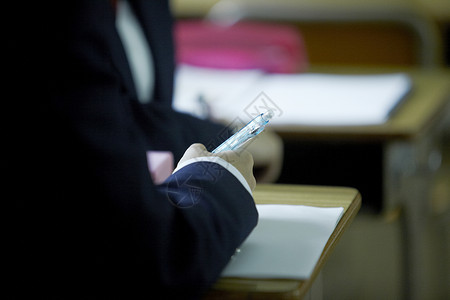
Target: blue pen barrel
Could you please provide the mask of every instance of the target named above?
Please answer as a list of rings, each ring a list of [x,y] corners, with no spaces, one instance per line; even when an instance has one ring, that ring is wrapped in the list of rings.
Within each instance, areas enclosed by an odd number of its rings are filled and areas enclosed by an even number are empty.
[[[245,126],[225,141],[222,144],[212,151],[212,153],[217,153],[230,150],[236,150],[242,146],[248,141],[259,134],[259,133],[263,131],[266,125],[273,116],[273,111],[269,111],[259,115],[252,120]]]

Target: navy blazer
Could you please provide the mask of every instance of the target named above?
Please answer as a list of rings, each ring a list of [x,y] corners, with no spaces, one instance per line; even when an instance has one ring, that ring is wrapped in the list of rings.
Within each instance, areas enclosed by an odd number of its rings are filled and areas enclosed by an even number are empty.
[[[7,55],[5,71],[8,75],[7,91],[13,93],[15,101],[4,101],[4,108],[9,118],[3,118],[7,148],[2,160],[9,173],[8,187],[13,191],[8,201],[14,204],[12,228],[14,249],[10,260],[13,264],[10,277],[16,285],[15,295],[19,298],[29,292],[35,297],[88,298],[149,298],[159,295],[187,298],[198,297],[215,281],[235,250],[245,239],[257,223],[257,213],[251,196],[233,175],[216,164],[208,162],[192,164],[175,173],[162,185],[153,184],[147,167],[146,150],[172,150],[177,160],[192,142],[201,142],[213,148],[229,133],[222,127],[173,111],[171,106],[174,64],[173,42],[171,38],[171,20],[167,0],[140,0],[132,1],[150,44],[155,62],[155,97],[150,104],[143,105],[138,102],[124,50],[114,26],[114,12],[109,0],[74,0],[69,1],[37,1],[29,6],[17,1],[8,4],[7,11],[13,21],[6,36]]]

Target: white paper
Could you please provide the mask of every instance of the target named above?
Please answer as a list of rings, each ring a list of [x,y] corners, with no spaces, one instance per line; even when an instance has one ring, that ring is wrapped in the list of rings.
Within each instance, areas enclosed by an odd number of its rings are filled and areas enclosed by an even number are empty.
[[[301,124],[310,125],[365,125],[378,124],[386,122],[392,109],[402,100],[411,87],[411,82],[408,75],[397,73],[395,74],[369,75],[358,75],[297,74],[282,75],[276,74],[268,75],[249,90],[247,95],[242,95],[243,98],[250,98],[256,93],[262,91],[281,109],[282,113],[279,117],[273,119],[272,124],[293,125]]]
[[[258,110],[258,95],[264,93],[269,99],[270,104],[277,107],[278,112],[271,121],[271,125],[353,126],[382,124],[388,120],[391,112],[411,90],[412,84],[410,77],[403,73],[396,73],[369,75],[352,75],[318,74],[307,73],[301,74],[268,74],[256,70],[234,71],[181,66],[177,74],[174,105],[175,109],[195,114],[199,109],[197,102],[199,95],[203,95],[210,108],[210,116],[216,119],[233,120],[239,117],[245,120],[245,116],[251,114],[252,104]]]
[[[222,277],[274,278],[306,279],[310,277],[327,242],[334,230],[344,211],[343,207],[328,208],[294,205],[275,205],[265,204],[257,206],[259,214],[259,221],[257,226],[242,245],[239,252],[233,257],[222,273]]]
[[[176,110],[189,113],[201,117],[205,117],[202,107],[198,100],[201,96],[208,104],[211,110],[210,112],[211,116],[220,116],[219,108],[222,103],[226,104],[241,98],[244,93],[251,87],[256,85],[264,73],[259,70],[226,70],[194,67],[187,65],[180,65],[177,69],[175,80],[174,99],[173,106]],[[225,119],[234,119],[235,111]]]

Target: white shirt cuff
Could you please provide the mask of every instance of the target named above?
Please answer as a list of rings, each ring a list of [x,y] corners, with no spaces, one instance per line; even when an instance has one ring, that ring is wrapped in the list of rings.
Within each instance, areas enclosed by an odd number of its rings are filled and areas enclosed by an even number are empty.
[[[238,169],[228,162],[221,158],[216,156],[208,156],[206,157],[198,157],[187,160],[178,165],[172,174],[176,172],[182,168],[190,164],[198,162],[211,162],[219,164],[235,176],[252,196],[252,192],[249,185],[244,177],[238,170]]]

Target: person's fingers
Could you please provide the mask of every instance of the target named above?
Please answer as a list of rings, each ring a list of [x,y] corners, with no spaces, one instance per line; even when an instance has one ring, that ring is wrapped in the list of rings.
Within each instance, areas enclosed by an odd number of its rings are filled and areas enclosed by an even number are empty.
[[[244,149],[237,150],[233,151],[225,151],[220,153],[214,154],[207,151],[206,147],[203,144],[197,143],[191,145],[185,152],[183,156],[178,163],[178,166],[185,161],[196,158],[203,157],[219,157],[223,159],[232,165],[240,172],[247,182],[252,190],[256,187],[256,180],[253,173],[254,160],[252,154],[248,151]]]
[[[256,180],[253,174],[253,168],[254,162],[252,154],[248,150],[240,149],[242,150],[229,151],[225,151],[218,154],[218,156],[230,163],[241,173],[246,180],[252,190],[256,187]]]
[[[203,144],[197,143],[196,144],[192,144],[185,152],[181,159],[180,159],[179,163],[181,163],[187,160],[198,157],[207,156],[211,156],[211,153],[208,152]]]

